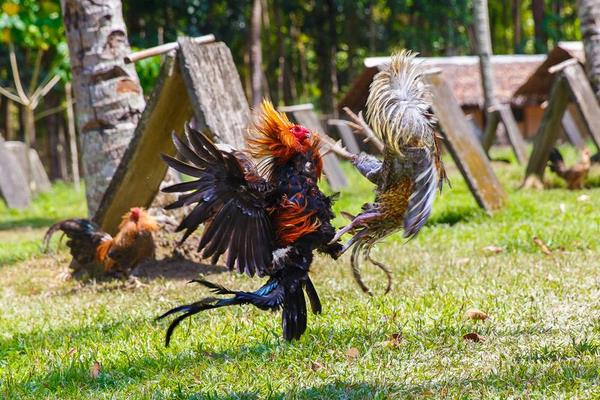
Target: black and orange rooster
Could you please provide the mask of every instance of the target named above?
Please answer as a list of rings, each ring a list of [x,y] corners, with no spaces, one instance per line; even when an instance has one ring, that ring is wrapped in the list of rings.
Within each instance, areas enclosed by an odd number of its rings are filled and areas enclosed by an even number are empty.
[[[566,181],[569,190],[574,190],[583,189],[591,166],[591,154],[588,148],[582,150],[580,161],[570,167],[567,167],[561,154],[557,148],[553,148],[549,156],[549,166],[552,171]]]
[[[226,265],[229,269],[252,276],[269,276],[268,282],[254,292],[234,291],[204,280],[194,281],[211,289],[215,294],[229,296],[224,298],[209,297],[190,304],[174,308],[163,314],[158,319],[180,312],[167,329],[166,342],[167,347],[174,330],[182,320],[204,310],[233,305],[250,304],[264,310],[282,310],[283,335],[286,340],[299,339],[307,328],[306,292],[313,314],[321,313],[321,303],[309,275],[314,249],[336,257],[342,246],[336,242],[329,244],[336,233],[330,222],[333,218],[332,199],[324,195],[316,185],[322,171],[319,136],[302,126],[291,123],[285,115],[276,111],[270,102],[263,101],[257,122],[251,127],[247,153],[218,149],[207,137],[186,126],[187,145],[173,133],[173,140],[182,161],[165,155],[164,160],[170,167],[198,179],[164,188],[162,191],[182,193],[176,202],[167,207],[172,209],[196,203],[195,207],[181,222],[178,231],[185,230],[181,243],[203,223],[205,227],[198,247],[203,258],[210,258],[213,265],[227,251]],[[256,166],[251,157],[261,160]]]
[[[334,145],[332,150],[349,159],[364,176],[376,185],[374,202],[363,204],[361,213],[352,218],[349,224],[337,232],[334,241],[347,232],[354,233],[353,237],[343,246],[342,253],[354,245],[351,261],[354,276],[362,290],[370,294],[370,289],[363,283],[359,270],[359,261],[362,256],[386,272],[388,279],[387,293],[391,287],[391,277],[389,269],[383,264],[371,258],[370,253],[373,246],[384,238],[402,229],[406,238],[412,238],[420,231],[430,215],[436,191],[440,188],[446,176],[441,159],[440,144],[432,125],[430,96],[423,78],[423,68],[415,61],[412,52],[404,51],[392,57],[391,62],[374,77],[366,104],[366,121],[362,121],[362,125],[373,133],[384,145],[382,161],[368,154],[353,155]]]
[[[85,219],[70,219],[62,221],[51,226],[45,235],[44,243],[47,250],[52,236],[58,229],[68,236],[67,245],[72,256],[79,266],[84,266],[93,263],[100,263],[106,272],[113,270],[121,272],[127,272],[142,262],[154,257],[155,247],[152,233],[158,231],[158,226],[155,220],[142,208],[135,207],[122,216],[122,221],[119,227],[119,231],[114,238],[109,234],[103,231],[92,221]]]

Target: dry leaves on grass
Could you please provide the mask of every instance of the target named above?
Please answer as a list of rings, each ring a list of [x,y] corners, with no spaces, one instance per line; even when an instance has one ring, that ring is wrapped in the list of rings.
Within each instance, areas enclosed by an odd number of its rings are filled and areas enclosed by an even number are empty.
[[[402,334],[400,333],[392,333],[389,338],[386,342],[387,345],[391,347],[398,347],[400,346],[403,339]]]
[[[469,309],[465,312],[465,316],[469,319],[476,320],[486,320],[489,316],[484,312],[480,310],[473,308]]]
[[[463,338],[465,341],[482,342],[486,339],[485,338],[474,332],[473,332],[463,335]]]
[[[100,363],[96,361],[92,366],[90,369],[90,375],[92,379],[96,379],[99,377],[101,370],[101,365]]]
[[[493,245],[490,245],[483,248],[483,251],[489,254],[498,254],[504,251],[505,250],[501,247]]]
[[[354,347],[352,347],[347,350],[345,355],[349,361],[358,358],[360,353],[358,349]]]
[[[455,261],[455,262],[457,266],[461,266],[466,265],[472,260],[469,258],[460,258]]]
[[[310,367],[313,371],[317,371],[323,369],[324,367],[325,366],[317,361],[311,361],[310,366]]]
[[[535,236],[534,238],[533,236],[533,241],[540,249],[545,255],[552,255],[552,251],[549,248],[539,237]]]

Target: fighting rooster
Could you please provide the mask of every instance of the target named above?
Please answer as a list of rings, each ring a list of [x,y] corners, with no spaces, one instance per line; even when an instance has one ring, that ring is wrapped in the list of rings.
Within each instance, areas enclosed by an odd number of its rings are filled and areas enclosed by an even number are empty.
[[[363,283],[359,270],[359,261],[362,256],[384,271],[388,278],[387,294],[391,287],[391,273],[385,265],[371,258],[370,251],[375,244],[396,231],[403,229],[405,238],[412,238],[417,234],[429,217],[436,192],[446,177],[441,158],[439,140],[434,131],[429,110],[431,106],[427,87],[423,80],[423,69],[414,59],[414,55],[406,51],[393,56],[390,63],[374,77],[366,104],[366,119],[357,122],[383,143],[383,161],[367,154],[353,155],[332,144],[332,150],[350,160],[364,176],[376,185],[374,202],[363,205],[361,213],[352,218],[349,224],[337,232],[333,243],[346,233],[353,232],[353,237],[342,247],[341,254],[353,246],[351,261],[354,276],[362,290],[370,294],[370,289]]]
[[[557,148],[554,148],[551,152],[549,158],[549,166],[552,172],[556,173],[559,176],[566,181],[568,189],[571,190],[583,189],[591,166],[591,155],[589,149],[583,149],[581,152],[581,160],[571,167],[567,167],[561,154]]]
[[[119,231],[114,238],[109,234],[103,231],[92,221],[85,219],[70,219],[62,221],[51,226],[45,235],[44,240],[45,248],[48,249],[52,235],[59,230],[68,236],[67,245],[73,258],[80,267],[94,263],[100,263],[106,272],[113,270],[121,272],[128,272],[143,261],[154,258],[155,246],[152,233],[158,231],[158,226],[155,220],[142,208],[135,207],[122,216],[122,221],[119,227]]]
[[[234,291],[204,280],[194,281],[212,290],[215,294],[229,297],[208,297],[194,303],[174,308],[162,315],[158,319],[180,312],[167,329],[166,342],[167,347],[174,330],[182,320],[202,311],[232,305],[251,304],[263,310],[282,310],[283,335],[286,340],[299,339],[306,329],[307,323],[305,291],[314,314],[321,312],[321,303],[308,274],[315,249],[335,257],[341,249],[341,245],[333,240],[335,232],[330,222],[334,216],[331,209],[332,199],[324,195],[316,185],[322,171],[319,137],[302,126],[291,123],[285,115],[276,111],[270,102],[263,101],[257,122],[252,127],[247,141],[248,153],[220,149],[201,133],[186,126],[187,144],[173,133],[173,141],[182,161],[166,155],[162,157],[170,167],[198,179],[164,188],[165,192],[182,193],[176,202],[166,208],[172,209],[196,203],[195,207],[183,220],[177,230],[185,230],[181,243],[203,223],[204,229],[198,246],[203,258],[210,258],[213,265],[227,251],[226,265],[229,269],[252,276],[269,276],[268,282],[254,292]],[[251,157],[261,161],[255,165]]]

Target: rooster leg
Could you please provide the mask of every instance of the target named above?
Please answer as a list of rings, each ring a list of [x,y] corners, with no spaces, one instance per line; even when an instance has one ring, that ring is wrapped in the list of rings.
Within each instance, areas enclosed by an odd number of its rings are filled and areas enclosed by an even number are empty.
[[[359,240],[366,235],[368,231],[365,229],[363,229],[352,237],[342,248],[337,255],[339,256],[343,254]]]
[[[382,215],[378,212],[374,211],[358,215],[352,222],[341,229],[337,231],[337,232],[333,239],[328,243],[331,244],[337,242],[344,234],[369,221],[376,218],[380,217]]]
[[[387,279],[387,286],[385,292],[386,295],[391,290],[392,284],[392,277],[391,270],[384,264],[380,262],[373,259],[370,254],[370,247],[367,251],[366,256],[369,261],[374,265],[381,269],[386,275]]]

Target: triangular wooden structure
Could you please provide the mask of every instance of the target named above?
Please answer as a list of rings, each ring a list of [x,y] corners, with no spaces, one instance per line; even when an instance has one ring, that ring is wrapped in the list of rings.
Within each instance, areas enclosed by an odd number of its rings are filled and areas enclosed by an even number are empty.
[[[555,145],[560,133],[561,123],[570,98],[572,98],[585,122],[591,137],[598,149],[600,149],[600,106],[594,95],[593,91],[582,67],[577,60],[571,59],[552,67],[550,71],[558,74],[553,84],[549,101],[544,113],[540,127],[534,139],[533,148],[526,171],[526,179],[529,183],[533,179],[539,180],[535,186],[539,186],[543,177],[551,150]]]
[[[148,207],[156,195],[166,172],[166,166],[159,157],[161,153],[174,154],[175,150],[170,137],[171,131],[182,132],[185,122],[195,117],[197,127],[217,141],[237,147],[243,142],[244,132],[250,121],[250,110],[229,48],[223,43],[200,44],[189,38],[179,38],[177,56],[167,55],[157,82],[136,130],[133,139],[124,155],[94,218],[106,232],[114,233],[117,229],[121,216],[133,206]]]
[[[432,96],[433,110],[444,138],[445,144],[466,181],[470,190],[480,207],[489,212],[500,209],[506,201],[506,195],[491,166],[490,162],[472,128],[448,85],[439,74],[434,72],[426,75],[426,80],[429,85]]]

